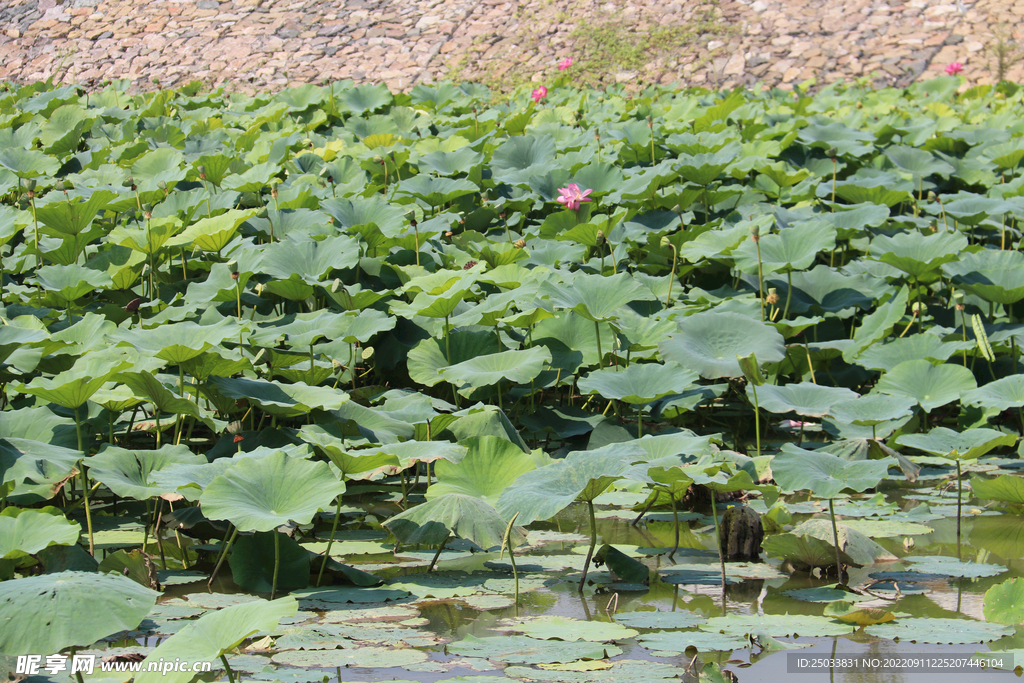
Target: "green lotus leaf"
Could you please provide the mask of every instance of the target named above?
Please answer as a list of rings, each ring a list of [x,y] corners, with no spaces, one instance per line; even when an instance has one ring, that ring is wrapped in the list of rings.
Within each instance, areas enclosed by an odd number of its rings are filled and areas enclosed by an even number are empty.
[[[237,339],[239,334],[239,326],[232,318],[223,318],[214,325],[200,325],[190,321],[166,324],[147,329],[139,328],[120,335],[118,339],[129,343],[142,353],[162,359],[176,365],[197,357],[212,347],[218,346],[227,339],[233,338]]]
[[[474,183],[466,179],[434,178],[421,173],[397,183],[395,193],[407,194],[422,200],[432,207],[436,207],[450,202],[462,196],[480,193],[480,188]]]
[[[504,380],[519,384],[527,383],[537,377],[552,358],[551,353],[545,346],[535,346],[529,349],[505,351],[499,353],[483,355],[440,369],[439,373],[444,380],[458,386],[481,387],[496,384]]]
[[[824,567],[834,565],[836,556],[831,536],[827,541],[811,535],[790,533],[784,533],[769,536],[763,540],[763,550],[771,557],[783,558],[801,570],[806,570],[816,567]],[[861,565],[841,548],[839,557],[843,563],[850,566]],[[846,537],[842,535],[840,545],[845,547],[844,541]]]
[[[759,260],[764,274],[794,270],[804,270],[812,264],[819,252],[835,249],[836,230],[828,225],[808,223],[784,229],[777,233],[762,234],[759,243],[755,245],[752,240],[746,240],[736,249],[732,253],[737,268],[744,272],[758,273]]]
[[[165,374],[158,375],[144,371],[133,372],[128,371],[117,374],[115,378],[131,388],[136,395],[143,396],[155,406],[159,412],[169,412],[177,414],[188,415],[205,421],[208,417],[199,406],[190,398],[180,394],[176,391],[177,379]]]
[[[10,170],[20,178],[33,178],[41,176],[54,176],[58,171],[60,167],[59,161],[40,151],[10,146],[5,146],[0,152],[0,166]]]
[[[872,636],[890,639],[896,638],[903,642],[950,644],[981,643],[993,641],[1013,633],[1013,628],[969,619],[949,619],[926,617],[928,618],[901,618],[895,622],[866,627],[865,632]]]
[[[734,614],[725,616],[712,617],[699,628],[703,631],[721,633],[734,636],[743,636],[756,633],[765,633],[773,637],[818,636],[836,636],[850,633],[854,630],[849,625],[839,624],[826,616],[787,614]]]
[[[894,296],[863,319],[862,324],[854,330],[853,344],[845,348],[842,352],[843,359],[849,363],[853,363],[860,353],[888,335],[896,324],[904,317],[909,296],[909,291],[908,287],[902,287]]]
[[[988,589],[984,595],[983,611],[986,621],[1009,625],[1016,625],[1024,623],[1024,581],[1017,578],[1011,578]]]
[[[928,236],[920,232],[901,232],[893,236],[881,235],[874,238],[870,244],[869,252],[872,257],[897,268],[908,274],[915,281],[934,279],[935,274],[943,264],[957,260],[967,245],[967,237],[960,232],[940,232]]]
[[[1024,505],[1024,479],[1016,475],[1006,474],[991,478],[984,478],[971,474],[971,489],[975,497],[984,500],[992,500],[1019,505]]]
[[[332,271],[350,268],[356,265],[359,257],[359,251],[357,241],[347,236],[334,236],[319,241],[309,240],[305,241],[285,240],[271,244],[264,251],[259,263],[259,270],[275,278],[286,280],[296,274],[306,284],[315,284],[325,279]]]
[[[271,178],[280,171],[279,165],[271,160],[266,162],[257,164],[239,173],[233,173],[224,177],[221,182],[222,189],[236,191],[242,193],[260,193],[270,182]]]
[[[800,129],[798,139],[806,145],[824,150],[835,149],[838,156],[862,156],[874,150],[874,136],[864,131],[853,129],[838,121],[827,123],[812,120],[807,126]]]
[[[865,426],[872,426],[911,415],[913,407],[917,404],[915,400],[905,396],[881,394],[869,394],[855,399],[842,401],[833,404],[828,412],[832,417],[841,422]]]
[[[394,99],[387,87],[382,84],[364,84],[359,86],[343,89],[335,95],[332,90],[332,97],[337,97],[346,107],[349,111],[358,116],[368,112],[373,112],[391,103]]]
[[[346,229],[352,231],[364,226],[374,226],[386,237],[390,239],[396,238],[404,232],[407,224],[402,210],[389,204],[385,199],[376,194],[368,198],[354,197],[350,199],[332,199],[322,202],[320,208],[330,214]]]
[[[760,407],[770,412],[783,414],[791,412],[810,417],[822,417],[830,412],[831,407],[838,402],[854,400],[857,396],[852,390],[839,387],[829,387],[807,382],[781,386],[766,384],[761,387],[758,396]],[[746,392],[753,404],[753,388],[748,384]]]
[[[450,316],[456,308],[470,293],[468,289],[458,289],[440,294],[433,295],[422,292],[416,295],[412,302],[408,304],[396,299],[390,302],[390,310],[392,314],[407,318],[411,318],[417,315],[432,318],[444,318]]]
[[[242,590],[252,593],[270,593],[273,588],[275,561],[274,535],[278,531],[271,531],[239,536],[232,546],[229,561],[233,580]],[[277,589],[287,591],[308,587],[310,576],[310,553],[291,537],[281,534],[277,539],[280,562],[278,568]]]
[[[349,402],[349,396],[345,392],[327,387],[311,386],[304,383],[285,384],[270,380],[237,378],[235,379],[215,376],[208,379],[223,395],[235,399],[246,399],[255,403],[267,413],[281,417],[291,417],[308,414],[312,409],[331,410],[339,408]]]
[[[596,393],[608,399],[621,400],[630,404],[645,404],[670,394],[681,393],[698,379],[698,374],[674,362],[664,364],[656,363],[633,363],[621,371],[606,369],[594,371],[578,381],[578,385],[581,391],[587,393]]]
[[[346,449],[345,441],[333,426],[307,425],[300,430],[300,436],[309,443],[314,445],[327,456],[340,471],[342,478],[368,478],[379,472],[396,473],[402,469],[399,459],[396,455],[375,449],[370,452],[362,452]]]
[[[62,199],[39,205],[36,210],[36,217],[50,232],[62,235],[78,235],[87,229],[92,223],[95,217],[113,198],[117,197],[117,193],[103,190],[93,191],[87,198],[81,196],[66,200]]]
[[[12,483],[16,485],[26,480],[42,484],[50,482],[57,484],[68,475],[82,458],[82,451],[29,439],[10,437],[0,439],[0,472],[3,484]],[[57,489],[51,489],[45,497],[50,498],[57,494]]]
[[[114,375],[129,366],[128,362],[107,358],[96,357],[87,355],[79,359],[72,368],[58,374],[50,380],[37,375],[30,384],[20,386],[19,391],[39,396],[45,400],[70,409],[76,409],[80,407]]]
[[[21,348],[44,341],[50,337],[45,329],[33,329],[20,327],[13,325],[2,325],[0,329],[0,363],[4,362],[14,352]]]
[[[290,457],[283,452],[277,452],[262,458],[245,458],[216,478],[207,486],[200,498],[200,505],[207,518],[228,520],[240,531],[271,531],[290,522],[307,525],[319,511],[330,507],[336,497],[344,492],[345,486],[331,471],[326,463],[309,461]]]
[[[920,359],[928,359],[938,366],[965,347],[973,349],[974,343],[967,345],[962,342],[945,342],[936,335],[925,333],[898,338],[886,344],[876,344],[861,352],[857,358],[857,364],[863,367],[888,372],[904,361]]]
[[[551,368],[562,370],[562,376],[575,373],[583,365],[598,364],[598,356],[599,338],[601,350],[613,348],[615,337],[610,325],[598,325],[596,331],[593,323],[578,313],[572,311],[561,313],[555,316],[541,320],[536,324],[533,331],[534,343],[538,345],[542,344],[548,347],[552,354]]]
[[[495,149],[490,162],[493,178],[498,181],[513,184],[528,182],[532,176],[542,176],[557,167],[555,156],[556,147],[554,138],[548,135],[533,136],[519,135],[509,138]]]
[[[1016,251],[986,249],[979,252],[962,254],[959,261],[944,264],[942,269],[946,276],[971,293],[987,301],[1005,305],[1013,304],[1024,298],[1024,285],[1020,283],[1019,275],[1024,266],[1024,254]]]
[[[549,281],[543,283],[539,292],[540,296],[549,298],[555,307],[572,310],[591,321],[614,320],[617,310],[634,301],[649,301],[655,298],[653,294],[625,272],[609,277],[597,275],[580,275],[563,286]]]
[[[204,457],[201,462],[171,463],[160,469],[149,471],[148,480],[156,490],[179,493],[188,501],[197,501],[208,484],[215,478],[237,463],[234,458],[223,457],[207,463]],[[245,457],[254,457],[247,453]]]
[[[96,455],[86,459],[85,463],[89,468],[90,477],[102,483],[118,496],[140,500],[145,500],[162,494],[175,492],[173,488],[163,488],[150,476],[161,470],[178,465],[201,465],[207,462],[204,456],[194,454],[184,445],[166,445],[157,450],[129,450],[105,444]]]
[[[453,176],[469,172],[473,169],[480,166],[484,160],[484,156],[470,147],[463,147],[449,152],[439,151],[434,151],[419,158],[418,165],[420,172],[435,173],[441,176]]]
[[[675,612],[655,611],[638,611],[628,612],[620,612],[614,615],[615,622],[629,627],[643,629],[681,629],[699,625],[706,621],[704,617],[696,613],[688,611]]]
[[[380,452],[397,458],[402,469],[410,467],[420,462],[429,463],[440,461],[451,463],[459,463],[465,456],[468,450],[464,446],[444,441],[410,441],[385,444],[380,447]]]
[[[913,570],[921,574],[936,574],[941,576],[978,578],[995,576],[1007,572],[1007,567],[996,564],[989,564],[967,561],[961,561],[956,558],[948,556],[911,556],[904,557],[905,562],[913,563]]]
[[[460,444],[469,450],[457,463],[444,460],[438,461],[435,466],[437,481],[428,488],[426,494],[427,500],[452,493],[477,497],[495,507],[502,492],[521,475],[537,468],[537,462],[534,457],[506,439],[494,436],[476,436],[465,440]]]
[[[421,340],[408,354],[408,371],[411,379],[418,384],[430,387],[444,381],[440,371],[446,368],[482,356],[494,353],[496,344],[493,332],[477,331],[454,331],[449,333],[448,341],[431,338]],[[446,354],[450,353],[450,362]]]
[[[990,197],[980,196],[969,196],[956,199],[943,205],[943,211],[961,223],[972,225],[977,225],[991,216],[996,216],[1003,213],[1012,212],[1015,208],[1013,204]]]
[[[511,625],[508,630],[518,633],[522,633],[530,637],[545,640],[608,642],[625,640],[636,636],[640,633],[619,623],[607,623],[574,619],[557,616],[539,616],[524,618]]]
[[[675,167],[681,177],[695,184],[705,186],[709,185],[721,175],[736,159],[735,155],[726,150],[721,150],[715,153],[701,153],[694,155],[683,154],[679,157]]]
[[[446,541],[451,533],[470,541],[484,550],[500,546],[508,523],[489,503],[477,497],[458,493],[446,493],[389,518],[383,525],[402,543],[412,543],[438,545]],[[511,537],[510,542],[513,548],[525,542],[526,534],[518,529]]]
[[[712,229],[698,235],[693,239],[685,242],[679,250],[679,256],[688,263],[697,264],[706,259],[717,259],[725,257],[733,253],[745,240],[749,240],[750,236],[749,227],[740,225],[733,228],[725,229]]]
[[[355,402],[349,402],[337,407],[333,412],[334,419],[346,425],[349,434],[360,434],[373,443],[390,444],[400,441],[413,438],[416,431],[414,426],[404,419],[391,417],[387,412],[362,406]]]
[[[744,637],[733,634],[692,630],[680,631],[670,631],[664,630],[642,634],[636,638],[644,648],[655,652],[676,653],[682,654],[692,647],[701,652],[728,651],[735,650],[747,647],[749,641]]]
[[[635,445],[623,449],[618,443],[598,450],[572,452],[563,459],[521,475],[501,493],[496,507],[501,516],[510,518],[518,512],[517,522],[525,526],[539,519],[548,519],[577,499],[591,501],[627,470],[634,460],[644,460],[647,453]]]
[[[743,374],[736,356],[745,357],[755,353],[761,363],[779,362],[785,357],[784,338],[773,328],[761,322],[737,313],[708,311],[686,317],[679,324],[678,332],[659,344],[659,350],[664,360],[678,363],[697,372],[703,377],[710,379],[722,377],[739,377]]]
[[[896,443],[941,457],[959,460],[970,460],[978,458],[999,447],[1010,447],[1016,444],[1018,436],[1011,434],[1007,434],[993,429],[981,428],[970,429],[960,432],[942,427],[937,427],[925,434],[905,434],[897,437]]]
[[[295,616],[298,609],[298,601],[293,597],[284,597],[273,601],[259,600],[234,605],[205,614],[195,621],[190,623],[148,653],[142,664],[143,672],[135,676],[136,683],[188,683],[196,675],[190,670],[169,672],[147,671],[148,662],[173,661],[208,662],[218,660],[223,654],[231,652],[244,640],[255,633],[275,631],[282,619]]]
[[[234,237],[240,226],[255,215],[256,210],[246,210],[232,209],[219,215],[200,219],[180,233],[166,240],[165,246],[170,247],[191,246],[202,251],[213,252],[220,252]]]
[[[934,174],[943,177],[947,177],[954,171],[953,167],[937,158],[926,150],[906,145],[889,146],[884,153],[895,166],[901,170],[912,175],[919,180],[924,177]]]
[[[35,275],[29,280],[42,288],[47,294],[47,300],[52,299],[56,304],[66,308],[70,307],[76,300],[96,290],[106,288],[112,284],[112,280],[109,275],[78,264],[55,266],[44,266],[35,271]]]
[[[884,174],[873,178],[854,177],[835,183],[835,193],[837,197],[845,201],[856,204],[868,202],[885,206],[892,207],[899,203],[912,200],[912,194],[909,190],[910,182],[905,183],[908,189],[904,189],[895,174]],[[832,188],[826,183],[821,183],[818,187],[819,197]]]
[[[809,491],[822,498],[829,499],[834,498],[845,489],[859,492],[874,487],[887,476],[888,467],[895,464],[895,460],[887,458],[877,460],[847,461],[827,453],[809,451],[786,443],[781,452],[772,459],[771,465],[773,478],[783,489],[791,491]]]
[[[0,515],[0,559],[18,559],[35,554],[52,545],[72,545],[77,543],[81,530],[80,524],[66,520],[60,510],[50,507],[39,509],[22,509],[8,506]]]
[[[900,364],[884,375],[876,384],[875,391],[880,393],[907,396],[916,400],[926,412],[960,399],[961,396],[977,387],[976,381],[970,370],[959,365],[945,364],[937,366],[926,360],[909,360]]]
[[[160,594],[123,576],[90,572],[67,571],[0,582],[0,651],[10,655],[56,653],[68,647],[86,647],[114,633],[134,630],[153,607]]]
[[[601,660],[621,654],[621,648],[603,643],[593,643],[586,641],[576,641],[568,642],[552,640],[540,640],[524,636],[491,636],[480,638],[468,634],[460,640],[448,646],[450,652],[467,657],[478,657],[497,662],[532,664],[540,664],[562,662],[571,662],[582,659]],[[592,676],[586,675],[587,680],[592,680]]]
[[[131,168],[131,174],[134,179],[140,193],[160,190],[159,183],[164,182],[170,188],[186,177],[187,171],[182,166],[184,158],[181,152],[171,147],[161,147],[144,154],[136,159]]]

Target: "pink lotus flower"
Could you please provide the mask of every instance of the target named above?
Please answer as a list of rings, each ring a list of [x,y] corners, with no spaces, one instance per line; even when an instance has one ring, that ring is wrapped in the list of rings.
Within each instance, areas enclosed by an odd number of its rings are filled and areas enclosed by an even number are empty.
[[[534,102],[538,103],[547,96],[547,89],[544,85],[532,91],[531,96]]]
[[[589,189],[581,191],[578,185],[574,183],[559,189],[560,196],[555,200],[559,203],[563,204],[569,209],[577,211],[579,210],[581,203],[593,201],[588,196],[593,190]]]
[[[568,57],[562,61],[558,65],[558,70],[563,71],[569,68],[573,63],[573,59],[570,57]]]
[[[958,62],[953,62],[946,67],[945,72],[951,76],[959,74],[965,69],[962,64]]]

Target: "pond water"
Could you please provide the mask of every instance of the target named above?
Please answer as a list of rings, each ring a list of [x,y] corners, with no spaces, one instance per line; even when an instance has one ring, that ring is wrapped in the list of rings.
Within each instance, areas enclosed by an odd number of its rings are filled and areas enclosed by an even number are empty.
[[[897,616],[894,622],[860,628],[822,617],[835,576],[783,571],[779,561],[725,564],[729,583],[722,591],[711,516],[681,511],[680,551],[668,558],[676,534],[671,512],[653,511],[633,526],[643,493],[612,489],[596,500],[597,537],[652,569],[650,585],[616,583],[606,565],[591,569],[583,595],[577,591],[590,533],[586,504],[575,503],[548,522],[531,524],[527,544],[516,551],[521,596],[515,605],[512,568],[507,554],[472,552],[469,543],[454,541],[442,551],[435,571],[426,575],[434,548],[392,549],[375,520],[393,512],[399,491],[380,486],[345,509],[331,556],[386,579],[380,588],[349,589],[339,598],[329,588],[296,590],[301,612],[280,626],[269,649],[227,658],[236,674],[262,680],[401,681],[653,681],[676,678],[697,681],[692,672],[704,663],[715,663],[745,682],[806,681],[958,681],[984,674],[983,681],[1013,678],[1012,651],[1024,647],[1024,632],[984,621],[984,592],[1021,572],[1023,518],[965,502],[958,559],[955,493],[931,484],[927,470],[920,488],[854,496],[837,501],[837,513],[899,558],[850,569],[845,583],[862,589],[856,607],[883,609]],[[161,603],[203,609],[254,599],[239,592],[225,571],[208,591],[202,582],[169,586]],[[868,658],[867,665],[914,658],[904,670],[799,669],[799,660]],[[787,503],[794,524],[827,514],[823,502],[791,497]],[[1007,653],[1010,670],[982,670],[970,657],[990,650]],[[182,624],[157,618],[156,632],[136,634],[140,645],[153,647]],[[951,670],[921,669],[929,658]],[[318,539],[329,534],[329,525],[316,530]],[[984,460],[971,467],[991,470]],[[700,652],[685,649],[692,640]]]

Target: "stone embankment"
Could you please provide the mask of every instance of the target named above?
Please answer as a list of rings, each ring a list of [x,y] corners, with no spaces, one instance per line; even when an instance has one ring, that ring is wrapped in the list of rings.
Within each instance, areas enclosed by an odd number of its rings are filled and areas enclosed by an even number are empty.
[[[46,78],[89,85],[106,79],[125,78],[142,90],[200,80],[210,85],[245,92],[340,79],[384,83],[395,91],[451,77],[486,81],[504,72],[517,72],[522,79],[542,80],[554,73],[557,61],[577,53],[589,30],[611,26],[628,43],[658,42],[644,54],[649,61],[611,69],[613,79],[630,84],[654,82],[723,87],[761,83],[787,87],[813,77],[821,83],[867,77],[879,84],[902,84],[939,74],[951,62],[960,61],[971,83],[992,82],[998,75],[1001,51],[1005,78],[1024,81],[1019,42],[1024,38],[1024,0],[703,0],[619,0],[604,3],[582,0],[8,0],[0,5],[0,81],[27,82]],[[605,65],[617,57],[603,54]]]

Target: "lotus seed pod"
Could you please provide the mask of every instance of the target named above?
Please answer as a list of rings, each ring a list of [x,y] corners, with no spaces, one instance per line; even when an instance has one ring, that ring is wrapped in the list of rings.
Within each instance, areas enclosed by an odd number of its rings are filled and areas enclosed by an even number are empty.
[[[525,239],[520,238],[514,242],[514,247],[520,249],[524,248],[526,246],[526,242]]]
[[[64,180],[58,181],[55,186],[55,190],[57,191],[66,193],[67,189],[66,191]]]
[[[23,187],[28,191],[34,191],[36,184],[36,180],[33,178],[23,178],[21,182]]]
[[[363,361],[367,361],[373,357],[374,353],[374,347],[364,347],[361,352],[361,356]]]
[[[920,302],[915,302],[911,307],[913,312],[916,313],[923,314],[927,312],[927,305]]]
[[[604,245],[606,240],[605,234],[602,230],[598,230],[595,237],[597,245],[600,246]]]
[[[137,312],[143,301],[142,298],[135,298],[128,303],[125,307],[125,311],[130,314],[134,314]]]
[[[755,236],[759,236],[760,230],[760,229],[759,225],[755,224],[750,226],[749,231],[751,235]]]
[[[158,182],[158,188],[162,190],[166,194],[168,191],[167,183],[162,180]]]
[[[660,240],[660,244],[661,248],[666,249],[672,247],[672,243],[667,236],[662,236]]]
[[[779,300],[779,297],[775,288],[769,288],[768,293],[766,297],[766,303],[773,305],[777,304]]]
[[[238,264],[236,260],[232,259],[227,262],[227,266],[230,273],[234,274],[238,274]]]

